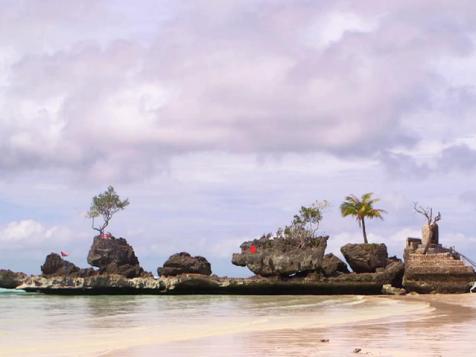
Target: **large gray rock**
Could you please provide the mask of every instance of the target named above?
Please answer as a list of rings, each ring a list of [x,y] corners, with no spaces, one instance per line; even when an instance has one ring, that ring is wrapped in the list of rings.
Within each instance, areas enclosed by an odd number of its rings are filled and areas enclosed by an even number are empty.
[[[240,266],[246,266],[254,273],[261,276],[289,276],[297,273],[317,271],[321,268],[324,254],[327,244],[328,236],[300,239],[280,238],[271,238],[265,237],[251,241],[244,242],[240,247],[242,253],[235,253],[232,257],[232,264]]]
[[[376,272],[377,268],[382,268],[386,267],[388,258],[387,248],[385,244],[351,244],[349,243],[341,247],[341,251],[352,270],[357,273],[371,273]]]
[[[127,242],[125,238],[103,238],[96,236],[88,254],[87,261],[91,265],[99,268],[99,274],[118,274],[130,278],[138,277],[146,275],[146,274],[140,265],[132,247]]]
[[[347,267],[346,263],[330,252],[329,254],[324,255],[322,265],[321,267],[324,274],[327,277],[335,276],[344,273],[349,273],[348,267]]]
[[[23,282],[27,277],[27,275],[23,273],[20,273],[14,272],[10,270],[0,269],[0,288],[11,289],[13,289],[22,284]]]
[[[174,276],[187,273],[207,275],[211,275],[211,266],[207,259],[203,257],[199,256],[192,257],[189,253],[185,252],[181,252],[173,255],[165,262],[162,268],[158,268],[158,274],[161,276]]]
[[[74,264],[68,261],[63,259],[59,254],[55,253],[50,253],[46,258],[44,263],[41,267],[42,274],[46,276],[59,275],[68,275],[73,274],[79,272],[80,268]]]

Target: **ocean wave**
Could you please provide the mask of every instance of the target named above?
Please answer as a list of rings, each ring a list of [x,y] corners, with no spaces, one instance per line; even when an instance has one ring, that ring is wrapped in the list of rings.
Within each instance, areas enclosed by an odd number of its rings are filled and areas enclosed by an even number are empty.
[[[0,288],[0,295],[21,295],[28,294],[28,293],[22,290],[10,289],[8,289]]]

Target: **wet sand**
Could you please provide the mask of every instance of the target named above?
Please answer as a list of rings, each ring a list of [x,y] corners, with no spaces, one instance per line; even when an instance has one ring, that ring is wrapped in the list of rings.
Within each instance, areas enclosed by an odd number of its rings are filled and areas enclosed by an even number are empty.
[[[476,294],[468,295],[430,295],[395,297],[365,297],[366,303],[389,301],[389,313],[393,307],[391,302],[402,302],[425,308],[382,316],[368,319],[353,319],[349,315],[349,320],[330,324],[319,328],[298,327],[274,329],[271,325],[268,329],[236,333],[218,333],[212,336],[194,338],[189,336],[179,341],[159,343],[112,351],[101,356],[135,357],[148,356],[305,356],[354,356],[358,355],[373,356],[468,356],[475,355],[473,343],[476,332]],[[320,318],[309,314],[309,321]],[[357,354],[354,349],[362,349]]]

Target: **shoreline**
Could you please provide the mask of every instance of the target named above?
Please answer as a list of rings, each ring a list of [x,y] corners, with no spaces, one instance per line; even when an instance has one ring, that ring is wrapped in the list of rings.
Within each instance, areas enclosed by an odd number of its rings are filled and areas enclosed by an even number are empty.
[[[465,300],[474,303],[467,306],[458,302],[453,298],[461,295],[434,294],[417,296],[369,296],[361,297],[370,303],[378,301],[403,302],[427,307],[428,308],[394,316],[382,316],[353,322],[349,321],[316,328],[303,326],[291,328],[270,328],[263,330],[240,332],[226,332],[219,334],[181,338],[174,341],[146,344],[106,352],[96,355],[103,357],[137,357],[153,355],[159,352],[165,356],[178,353],[182,356],[218,356],[224,353],[223,348],[233,340],[244,341],[252,341],[242,350],[227,353],[234,356],[288,356],[293,353],[300,354],[289,347],[296,344],[305,350],[301,355],[336,356],[355,356],[354,349],[362,349],[358,353],[368,356],[442,356],[442,353],[459,351],[451,341],[439,341],[438,345],[447,345],[425,351],[424,345],[419,347],[415,339],[403,340],[392,345],[391,338],[382,338],[381,330],[419,330],[419,337],[436,342],[432,335],[438,328],[444,331],[446,326],[476,321],[476,296],[465,294]],[[218,348],[219,352],[212,354],[210,348]],[[465,346],[461,346],[465,351],[470,341],[465,341]],[[265,341],[264,346],[260,346],[261,341]]]

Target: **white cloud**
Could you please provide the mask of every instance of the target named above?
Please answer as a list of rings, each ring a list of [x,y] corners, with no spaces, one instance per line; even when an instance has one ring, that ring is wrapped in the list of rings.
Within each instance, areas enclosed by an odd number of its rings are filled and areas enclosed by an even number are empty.
[[[19,248],[26,249],[34,247],[38,247],[44,245],[49,246],[52,244],[60,244],[71,239],[71,233],[67,228],[58,226],[46,226],[35,220],[27,219],[28,220],[14,221],[9,223],[0,228],[0,242],[2,245],[2,249],[6,249]]]

